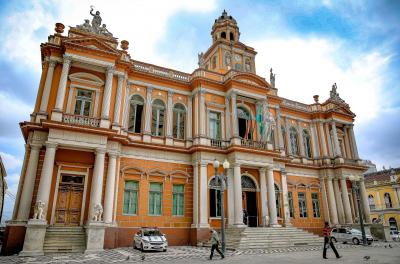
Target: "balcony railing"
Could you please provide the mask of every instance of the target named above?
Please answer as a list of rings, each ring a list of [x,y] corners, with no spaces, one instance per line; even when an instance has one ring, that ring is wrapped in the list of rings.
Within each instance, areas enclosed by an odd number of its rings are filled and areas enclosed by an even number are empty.
[[[137,61],[133,61],[133,68],[138,71],[145,72],[164,77],[181,81],[188,82],[189,80],[189,74],[169,69]]]
[[[225,141],[224,141],[220,139],[210,139],[210,143],[212,147],[220,148],[221,149],[226,148],[226,146]]]
[[[85,116],[76,115],[64,114],[63,117],[63,121],[64,123],[80,125],[94,127],[99,127],[100,121],[99,119]]]
[[[268,148],[268,143],[264,142],[255,141],[247,139],[242,138],[241,141],[241,145],[246,147],[258,149],[265,150],[269,149]]]

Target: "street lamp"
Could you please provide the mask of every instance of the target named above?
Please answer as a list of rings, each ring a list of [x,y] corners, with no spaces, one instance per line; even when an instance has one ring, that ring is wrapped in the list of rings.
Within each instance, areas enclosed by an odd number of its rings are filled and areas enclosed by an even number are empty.
[[[225,183],[227,179],[227,172],[230,166],[229,162],[225,159],[223,163],[224,173],[222,174],[218,174],[218,169],[220,165],[220,162],[216,159],[215,159],[213,164],[215,172],[215,176],[218,181],[219,181],[220,185],[221,205],[221,237],[222,243],[221,241],[222,247],[222,252],[225,253],[225,246],[226,248],[225,241],[225,225],[224,206],[224,197]]]
[[[364,226],[363,216],[363,212],[361,204],[361,198],[359,193],[360,189],[359,182],[361,178],[357,175],[352,175],[348,177],[352,183],[352,188],[355,194],[356,194],[356,198],[358,206],[358,210],[360,225],[362,236],[362,242],[365,247],[367,244],[366,236]]]

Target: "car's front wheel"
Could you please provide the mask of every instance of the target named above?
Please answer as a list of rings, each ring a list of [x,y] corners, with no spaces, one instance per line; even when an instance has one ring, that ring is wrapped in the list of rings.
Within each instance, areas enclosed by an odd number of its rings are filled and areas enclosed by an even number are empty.
[[[353,244],[358,245],[360,244],[360,240],[357,238],[353,238],[352,240]]]

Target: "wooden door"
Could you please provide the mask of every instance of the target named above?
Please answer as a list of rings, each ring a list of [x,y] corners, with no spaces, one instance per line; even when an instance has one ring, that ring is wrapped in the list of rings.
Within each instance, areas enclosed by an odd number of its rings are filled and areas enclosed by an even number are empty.
[[[78,226],[80,223],[82,202],[83,196],[83,188],[84,190],[83,181],[83,177],[79,176],[63,175],[61,177],[61,181],[59,185],[55,216],[55,225],[72,226]]]

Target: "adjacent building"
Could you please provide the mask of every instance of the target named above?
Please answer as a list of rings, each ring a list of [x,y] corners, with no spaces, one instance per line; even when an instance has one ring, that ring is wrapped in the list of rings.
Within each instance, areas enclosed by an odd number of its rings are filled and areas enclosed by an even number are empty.
[[[389,225],[391,230],[399,230],[400,228],[400,168],[393,169],[389,169],[365,174],[365,186],[366,186],[372,221],[384,224]]]
[[[214,176],[213,160],[230,162],[224,199],[227,227],[243,227],[245,223],[251,227],[268,226],[276,228],[292,225],[316,233],[321,231],[325,220],[334,225],[351,225],[359,215],[349,176],[361,176],[366,169],[359,158],[353,124],[355,117],[349,106],[339,95],[334,83],[328,99],[321,103],[316,95],[313,104],[306,104],[281,97],[275,84],[275,76],[271,68],[269,81],[256,74],[256,50],[240,41],[240,31],[236,20],[225,11],[215,21],[211,31],[211,45],[205,52],[198,55],[198,68],[186,73],[136,60],[129,52],[129,41],[118,41],[101,23],[100,13],[92,13],[93,19],[70,29],[64,36],[64,24],[57,23],[55,31],[41,47],[43,69],[35,107],[29,121],[19,123],[26,142],[26,152],[12,221],[8,222],[3,254],[19,253],[27,255],[42,254],[50,233],[60,227],[77,231],[81,227],[86,237],[85,252],[123,246],[131,246],[134,233],[142,226],[157,226],[166,234],[171,245],[195,244],[207,238],[209,227],[220,227],[221,205],[220,187]],[[361,197],[366,220],[371,218],[364,183],[361,182]]]

